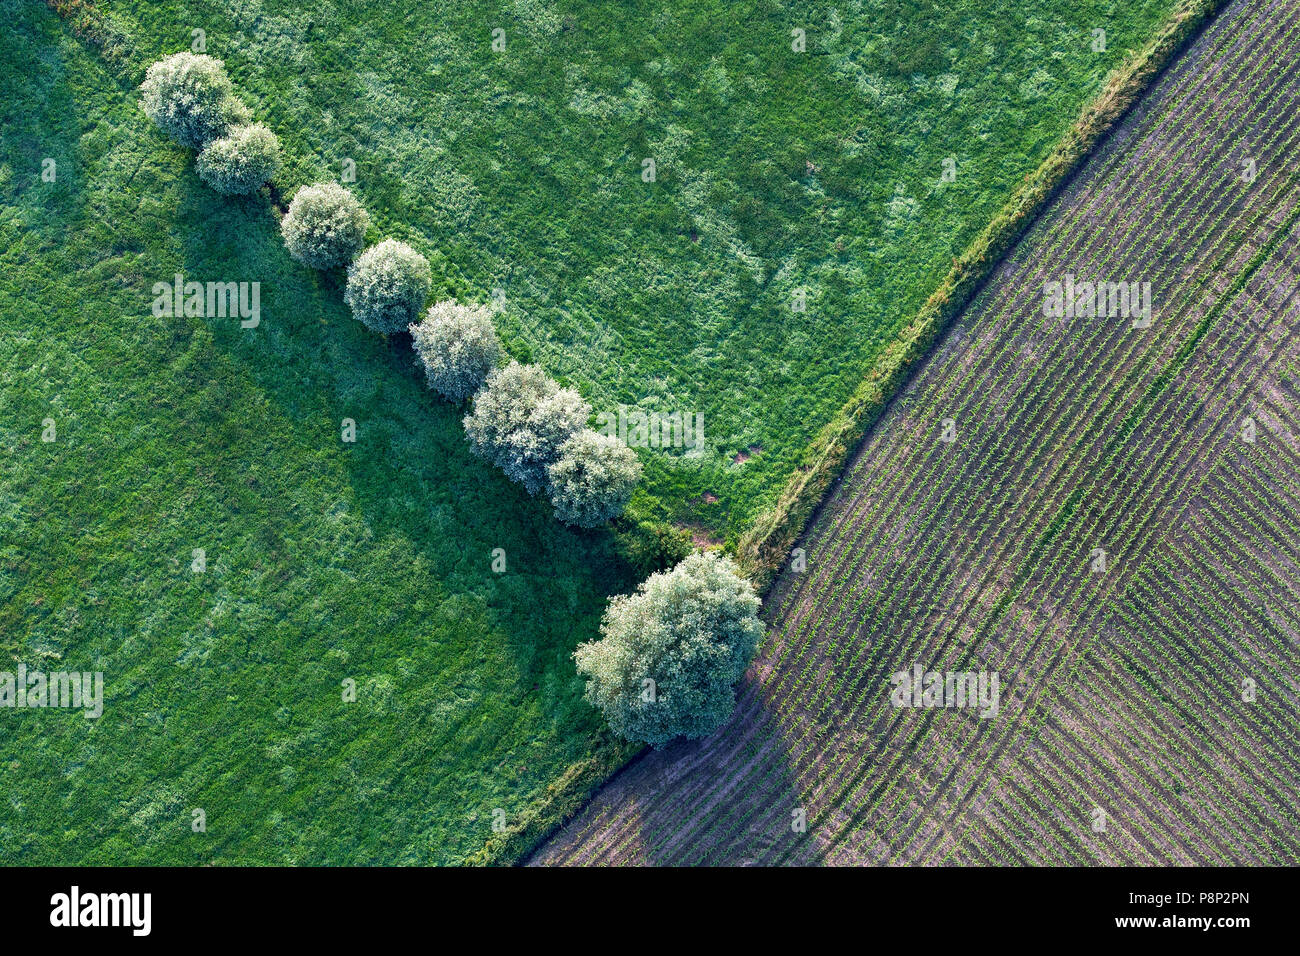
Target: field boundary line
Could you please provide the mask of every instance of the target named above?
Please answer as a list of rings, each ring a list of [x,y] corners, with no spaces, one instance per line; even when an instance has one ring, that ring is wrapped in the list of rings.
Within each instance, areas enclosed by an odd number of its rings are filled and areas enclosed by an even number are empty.
[[[736,548],[740,567],[762,592],[767,592],[789,549],[802,534],[851,455],[932,347],[1074,174],[1227,0],[1181,0],[1157,34],[1110,73],[1100,90],[1035,171],[1031,172],[953,265],[951,270],[906,328],[886,349],[852,396],[799,457],[806,463],[795,470],[780,493],[775,506],[758,513]],[[483,847],[464,861],[471,865],[509,865],[524,862],[553,834],[578,813],[605,782],[632,763],[645,749],[604,739],[549,784],[514,825],[488,839]],[[92,0],[44,0],[80,40],[93,47],[120,82],[134,86],[143,70],[141,56],[128,35]],[[271,204],[284,209],[272,185]]]
[[[1159,77],[1194,40],[1227,0],[1182,0],[1160,30],[1142,49],[1113,70],[1102,88],[1037,169],[1026,177],[990,222],[955,261],[949,273],[898,337],[889,345],[843,407],[808,446],[773,506],[758,514],[736,548],[738,564],[765,597],[787,555],[815,517],[847,461],[949,326],[971,301],[1018,242],[1110,132],[1115,129]]]

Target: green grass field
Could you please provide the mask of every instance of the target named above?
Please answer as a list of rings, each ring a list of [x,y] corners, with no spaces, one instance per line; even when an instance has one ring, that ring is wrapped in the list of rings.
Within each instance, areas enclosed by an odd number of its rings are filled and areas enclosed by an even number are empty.
[[[189,46],[196,28],[294,159],[284,184],[338,177],[344,157],[356,162],[357,189],[384,234],[405,238],[430,257],[446,291],[485,301],[500,287],[510,308],[502,326],[510,349],[579,388],[598,411],[627,406],[704,414],[706,446],[691,453],[644,453],[649,476],[639,510],[662,513],[733,541],[797,466],[802,452],[1020,179],[1036,166],[1126,50],[1140,46],[1171,7],[1171,0],[925,3],[890,0],[844,5],[686,0],[665,3],[487,2],[139,2],[101,4],[131,36],[144,63]],[[1093,28],[1106,30],[1106,53],[1091,51]],[[956,159],[956,182],[940,182],[947,157]],[[806,53],[791,50],[795,27],[805,30]],[[505,51],[492,52],[492,30],[504,29]],[[641,179],[645,158],[655,160],[656,182]],[[799,288],[806,289],[806,312],[790,309]]]
[[[219,202],[194,179],[189,156],[160,145],[143,114],[43,5],[7,2],[2,35],[4,151],[0,152],[0,371],[0,522],[0,659],[45,669],[104,670],[108,700],[99,721],[57,711],[4,711],[0,747],[0,859],[10,862],[451,862],[482,847],[496,806],[515,816],[551,781],[587,755],[600,721],[585,704],[569,653],[593,634],[607,592],[630,585],[609,552],[608,535],[570,533],[490,467],[468,455],[458,417],[409,372],[409,360],[351,321],[338,294],[286,257],[265,204]],[[179,271],[194,277],[257,277],[263,284],[262,325],[246,331],[234,320],[156,320],[149,314],[151,282]],[[58,159],[56,184],[32,175],[46,156]],[[359,423],[354,446],[339,440],[344,416]],[[207,834],[190,832],[194,807],[207,811]],[[508,573],[492,574],[489,555],[505,549]],[[342,703],[343,679],[356,680],[358,702]],[[190,571],[194,548],[206,550],[207,572]],[[45,418],[54,419],[58,440],[41,442]]]
[[[485,845],[494,807],[516,821],[568,770],[595,772],[617,761],[572,669],[571,648],[594,635],[606,595],[633,585],[607,533],[575,534],[467,450],[457,414],[425,389],[406,346],[369,335],[347,316],[336,282],[289,261],[265,201],[219,199],[194,177],[192,155],[167,143],[138,112],[135,95],[40,2],[0,0],[0,111],[0,655],[35,667],[105,671],[108,702],[98,722],[63,712],[11,712],[0,736],[2,862],[460,862]],[[283,192],[357,162],[357,189],[382,234],[407,239],[432,259],[440,292],[483,301],[501,286],[509,303],[500,325],[509,350],[578,387],[599,411],[621,404],[704,413],[709,445],[700,456],[646,454],[647,484],[636,506],[733,539],[798,463],[801,450],[949,266],[950,260],[1063,131],[1121,54],[1150,34],[1170,3],[877,4],[839,8],[695,2],[643,7],[472,4],[102,3],[146,61],[188,46],[195,27],[287,149]],[[154,319],[150,287],[180,272],[200,280],[261,282],[262,325],[250,331],[224,319]],[[808,29],[808,53],[790,51],[791,27]],[[1090,52],[1091,28],[1107,29],[1108,53]],[[945,156],[957,157],[957,181],[939,184]],[[508,573],[491,573],[491,549],[506,550]],[[341,419],[356,419],[358,442],[340,441]],[[788,308],[797,287],[807,288],[808,312]],[[58,161],[56,183],[41,181],[42,159]],[[490,51],[493,27],[506,29],[506,52]],[[642,158],[656,159],[656,182],[642,182]],[[360,700],[344,704],[339,684],[351,678]],[[206,811],[207,833],[190,832],[195,808]],[[207,571],[190,571],[193,549],[206,550]]]

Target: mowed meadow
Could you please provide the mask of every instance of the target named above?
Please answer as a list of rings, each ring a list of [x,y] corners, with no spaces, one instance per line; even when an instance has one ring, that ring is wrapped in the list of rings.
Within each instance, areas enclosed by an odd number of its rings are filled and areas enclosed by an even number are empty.
[[[288,258],[266,201],[219,198],[196,179],[192,156],[163,139],[138,110],[136,91],[41,3],[0,0],[0,111],[0,656],[35,667],[105,672],[105,713],[9,712],[0,739],[0,859],[4,862],[446,863],[472,860],[493,838],[494,809],[513,827],[574,783],[594,781],[627,758],[582,699],[571,650],[595,635],[606,597],[636,584],[607,532],[576,533],[467,450],[458,412],[428,393],[406,342],[376,338],[349,317],[335,276],[314,274]],[[1110,68],[1154,30],[1170,3],[1036,2],[1014,4],[727,5],[101,3],[142,64],[190,46],[195,28],[286,151],[279,194],[356,165],[355,189],[382,235],[408,240],[433,263],[435,295],[505,303],[497,322],[510,355],[538,363],[604,412],[623,405],[704,415],[706,445],[689,453],[642,452],[648,475],[633,509],[732,541],[801,461],[800,454],[973,235],[1069,125]],[[195,280],[260,282],[262,320],[154,318],[151,287],[180,273]],[[793,28],[806,29],[806,53],[791,50]],[[357,422],[357,442],[341,441],[343,419]],[[1093,52],[1093,29],[1106,29],[1106,51]],[[509,570],[492,572],[493,549],[503,550]],[[41,180],[44,159],[57,162],[55,182]]]
[[[952,260],[1050,149],[1126,51],[1144,44],[1173,2],[871,2],[840,5],[704,0],[657,2],[263,2],[112,2],[102,6],[130,37],[143,63],[191,46],[193,29],[203,30],[208,53],[222,58],[257,116],[276,131],[291,162],[282,184],[338,178],[345,159],[356,163],[355,190],[384,234],[405,240],[429,257],[445,292],[486,303],[498,289],[507,306],[498,324],[512,354],[579,388],[598,413],[628,408],[703,415],[704,445],[643,453],[648,476],[633,511],[694,525],[702,537],[734,541],[802,461],[801,454],[948,270]],[[946,159],[955,161],[956,181],[942,182]],[[1106,31],[1105,52],[1094,52],[1094,30]],[[791,49],[802,29],[805,53]]]

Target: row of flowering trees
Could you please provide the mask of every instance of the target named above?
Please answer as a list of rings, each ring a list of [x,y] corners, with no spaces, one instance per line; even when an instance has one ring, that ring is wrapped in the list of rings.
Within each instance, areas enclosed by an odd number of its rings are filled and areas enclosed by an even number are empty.
[[[593,411],[575,390],[562,388],[538,366],[505,363],[489,308],[443,300],[424,310],[433,283],[428,259],[406,244],[390,238],[365,248],[370,218],[357,199],[337,183],[319,183],[298,189],[280,226],[290,256],[315,270],[347,269],[344,299],[357,321],[382,334],[409,331],[431,388],[450,402],[472,402],[463,422],[472,452],[494,464],[531,494],[547,493],[561,522],[584,528],[597,527],[622,512],[641,475],[641,463],[627,445],[586,427]],[[199,151],[195,169],[204,182],[226,196],[256,192],[273,177],[281,164],[278,139],[265,125],[251,122],[249,110],[238,98],[220,60],[183,51],[151,65],[142,86],[142,108],[159,127],[179,143]]]
[[[559,521],[591,529],[622,513],[641,475],[640,461],[624,443],[587,427],[593,410],[574,389],[563,388],[540,367],[506,360],[488,307],[441,300],[424,311],[433,284],[430,263],[417,251],[393,238],[365,247],[370,218],[358,200],[344,187],[330,181],[298,188],[280,224],[286,250],[295,260],[318,271],[346,268],[345,301],[356,319],[379,334],[408,331],[430,387],[449,402],[471,402],[463,421],[470,448],[532,494],[547,492]],[[680,736],[701,737],[719,728],[734,707],[734,688],[753,655],[763,630],[753,587],[721,554],[696,552],[668,571],[652,574],[634,594],[612,598],[601,625],[601,639],[581,645],[575,654],[579,673],[587,678],[586,696],[622,737],[659,745]],[[276,134],[257,122],[237,96],[220,60],[183,51],[152,64],[142,85],[142,107],[159,128],[182,145],[198,150],[196,170],[204,182],[223,195],[253,194],[271,180],[281,164]]]

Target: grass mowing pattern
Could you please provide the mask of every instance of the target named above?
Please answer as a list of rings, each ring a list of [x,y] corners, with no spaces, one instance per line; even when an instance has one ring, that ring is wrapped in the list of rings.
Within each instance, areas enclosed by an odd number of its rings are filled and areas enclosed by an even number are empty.
[[[221,200],[194,177],[192,154],[163,144],[126,88],[41,4],[4,0],[0,50],[0,408],[0,671],[23,659],[32,669],[104,670],[107,702],[98,722],[69,711],[0,712],[0,863],[449,863],[483,851],[497,806],[511,827],[526,821],[556,782],[607,774],[624,753],[604,740],[599,717],[586,705],[569,655],[577,642],[594,637],[607,594],[634,584],[612,557],[608,534],[569,532],[493,469],[469,456],[457,412],[426,389],[408,346],[390,348],[351,319],[332,280],[289,260],[266,202]],[[154,319],[151,286],[178,272],[192,279],[261,281],[262,324],[247,331],[234,319]],[[492,575],[490,551],[505,548],[509,571]],[[356,445],[339,440],[344,416],[357,420]],[[341,702],[343,678],[357,681],[358,703]],[[57,159],[57,182],[39,179],[44,157]],[[207,833],[190,832],[193,808],[206,810]],[[194,548],[206,549],[207,572],[189,570]],[[40,441],[46,417],[56,422],[57,442]]]
[[[536,862],[807,863],[1284,863],[1300,861],[1296,730],[1300,575],[1295,540],[1300,455],[1300,307],[1296,277],[1300,240],[1300,133],[1290,121],[1300,103],[1300,4],[1232,4],[1074,182],[970,308],[864,444],[807,538],[808,572],[782,576],[769,603],[773,629],[732,723],[708,741],[655,754],[630,767],[536,857]],[[1125,319],[1059,320],[1042,315],[1042,283],[1067,274],[1152,281],[1156,312],[1152,329],[1134,330]],[[1001,714],[986,722],[968,711],[894,709],[889,676],[916,663],[933,670],[997,670],[1002,678]],[[1096,546],[1111,555],[1105,575],[1088,571]],[[943,417],[959,423],[956,443],[938,442]],[[1260,422],[1255,445],[1239,437],[1247,414]],[[1241,700],[1245,677],[1262,689],[1253,704]],[[792,832],[791,812],[806,811],[807,833]],[[1242,162],[1254,158],[1259,178],[1245,182]],[[1108,814],[1104,834],[1090,826],[1097,808]]]
[[[262,119],[278,133],[292,162],[282,179],[283,195],[303,181],[337,177],[344,156],[357,161],[357,190],[383,234],[409,241],[431,259],[442,292],[485,301],[500,286],[510,306],[502,324],[507,348],[581,390],[599,412],[624,404],[703,413],[708,447],[688,454],[646,453],[647,478],[634,512],[667,515],[734,543],[805,458],[806,450],[1020,180],[1041,162],[1126,51],[1142,47],[1173,6],[1172,0],[915,3],[883,0],[832,8],[817,4],[699,0],[655,4],[547,2],[413,4],[386,0],[344,4],[254,0],[238,3],[116,0],[102,5],[131,38],[141,63],[185,47],[198,27]],[[791,29],[807,29],[808,53],[791,51]],[[957,159],[957,181],[940,183],[944,158]],[[1091,51],[1093,28],[1107,30],[1106,53]],[[491,30],[505,29],[506,51],[492,53]],[[790,311],[797,288],[807,289],[808,311]],[[656,182],[641,181],[645,158],[656,160]]]

